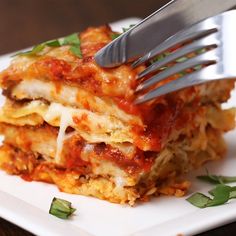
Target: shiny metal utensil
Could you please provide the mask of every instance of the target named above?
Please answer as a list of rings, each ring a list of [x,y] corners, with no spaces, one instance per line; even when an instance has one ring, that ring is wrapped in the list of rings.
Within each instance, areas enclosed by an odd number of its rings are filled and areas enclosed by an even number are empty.
[[[235,62],[236,48],[236,32],[235,28],[236,22],[236,10],[232,10],[207,19],[185,30],[179,32],[155,48],[155,55],[165,52],[177,45],[183,45],[159,61],[155,62],[148,67],[139,75],[139,79],[151,74],[168,64],[173,62],[172,66],[166,68],[160,72],[148,79],[143,81],[137,88],[136,92],[144,91],[143,95],[137,96],[136,103],[143,103],[156,98],[156,97],[191,86],[213,81],[229,79],[236,79],[236,66]],[[188,69],[191,69],[191,71],[179,78],[166,83],[159,87],[152,89],[152,88],[156,83],[176,74],[183,72]],[[193,57],[189,58],[186,56],[193,53]],[[183,57],[185,58],[183,62],[177,60],[183,58]],[[148,89],[148,93],[144,93],[146,89]],[[139,63],[135,63],[137,66]]]
[[[95,59],[98,64],[103,67],[112,67],[117,66],[128,61],[142,56],[150,51],[159,44],[174,34],[183,29],[190,26],[195,23],[199,22],[199,21],[215,15],[231,8],[236,5],[236,0],[173,0],[152,14],[135,26],[103,48],[95,55]]]

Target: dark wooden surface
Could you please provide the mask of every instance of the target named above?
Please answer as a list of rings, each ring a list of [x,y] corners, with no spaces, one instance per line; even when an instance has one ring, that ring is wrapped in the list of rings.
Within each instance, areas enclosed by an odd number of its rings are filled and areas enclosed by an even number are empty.
[[[111,0],[95,0],[91,1],[87,0],[0,0],[0,54],[3,54],[27,47],[46,40],[69,34],[70,33],[80,31],[84,29],[88,26],[94,26],[133,16],[144,17],[148,15],[167,1],[165,0]],[[16,226],[0,218],[0,236],[9,236],[13,235],[26,236],[30,236],[31,234]],[[227,235],[236,235],[236,222],[202,234],[200,236],[205,236],[210,235],[214,236]]]

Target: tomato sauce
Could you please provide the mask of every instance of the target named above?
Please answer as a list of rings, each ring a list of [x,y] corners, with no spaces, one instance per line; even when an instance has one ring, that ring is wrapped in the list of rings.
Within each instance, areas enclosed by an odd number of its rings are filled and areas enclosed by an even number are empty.
[[[132,158],[130,158],[126,156],[119,150],[103,143],[96,145],[94,150],[96,154],[106,160],[108,160],[114,163],[122,169],[126,171],[130,174],[135,174],[139,172],[145,171],[149,171],[153,163],[155,158],[155,154],[151,155],[145,155],[146,153],[140,150],[137,150],[135,154]]]
[[[90,162],[86,161],[81,158],[81,153],[84,146],[84,142],[81,140],[77,140],[75,139],[68,142],[67,143],[67,147],[65,151],[65,167],[71,169],[79,169],[81,173],[86,173],[88,170],[90,166]]]
[[[126,100],[128,99],[124,99],[114,98],[114,100],[118,106],[118,107],[124,111],[129,114],[135,115],[139,115],[140,113],[138,106],[132,103],[134,102],[130,101]]]

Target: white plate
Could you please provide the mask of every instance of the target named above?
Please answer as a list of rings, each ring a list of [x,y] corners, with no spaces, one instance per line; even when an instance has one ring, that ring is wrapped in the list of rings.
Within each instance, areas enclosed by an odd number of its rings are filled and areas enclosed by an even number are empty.
[[[181,234],[186,235],[190,235],[205,231],[218,226],[234,221],[236,217],[236,200],[222,206],[203,209],[199,209],[189,204],[184,198],[166,197],[157,198],[147,203],[140,204],[133,208],[128,206],[122,206],[93,198],[62,193],[53,185],[36,182],[26,182],[15,176],[9,176],[0,170],[0,216],[30,231],[35,234],[44,236],[75,235],[117,236],[132,235],[139,236],[146,235],[150,236],[163,235],[167,236]],[[235,175],[236,157],[236,129],[225,136],[228,146],[228,155],[226,160],[206,165],[210,172],[225,175]],[[49,207],[53,197],[59,197],[71,201],[77,210],[75,215],[69,220],[61,220],[48,214]],[[189,193],[197,191],[206,192],[211,186],[196,180],[195,176],[201,173],[205,173],[204,168],[193,173],[190,177],[192,180],[192,186]],[[10,60],[9,55],[6,55],[0,58],[0,69],[4,68],[8,65]],[[114,24],[117,30],[121,25],[124,26],[137,22],[137,19],[130,19]],[[232,97],[225,106],[236,106],[236,90]]]

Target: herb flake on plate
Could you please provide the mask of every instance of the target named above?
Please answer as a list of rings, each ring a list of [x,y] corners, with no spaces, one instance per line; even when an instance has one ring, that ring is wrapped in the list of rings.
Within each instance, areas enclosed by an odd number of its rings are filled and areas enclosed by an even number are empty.
[[[197,192],[198,193],[195,193],[188,198],[186,200],[193,205],[200,208],[205,208],[208,203],[210,200],[210,198],[205,195],[201,193]]]
[[[232,198],[235,197],[235,191],[234,187],[232,187],[222,184],[220,184],[216,186],[216,187],[209,191],[209,192],[212,196],[212,198],[209,197],[199,192],[195,193],[188,198],[186,200],[193,205],[200,208],[203,208],[215,206],[222,205],[227,202]],[[232,191],[233,195],[232,197],[231,193]]]
[[[76,210],[77,209],[73,208],[71,202],[67,201],[63,199],[57,198],[54,197],[51,204],[50,208],[49,213],[50,214],[62,219],[68,219]]]
[[[214,175],[210,174],[206,168],[206,175],[197,176],[197,178],[203,181],[213,184],[217,184],[214,188],[207,192],[212,196],[210,197],[198,192],[193,194],[189,197],[186,200],[193,205],[200,208],[204,208],[213,206],[222,205],[229,201],[231,199],[232,199],[236,198],[236,186],[229,186],[224,183],[229,183],[236,182],[236,176],[232,176]]]
[[[203,175],[197,176],[197,178],[203,181],[210,183],[216,184],[231,183],[236,182],[236,176],[229,176],[215,175],[209,174],[208,170],[206,170],[207,174],[208,175]]]

